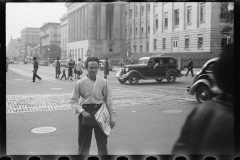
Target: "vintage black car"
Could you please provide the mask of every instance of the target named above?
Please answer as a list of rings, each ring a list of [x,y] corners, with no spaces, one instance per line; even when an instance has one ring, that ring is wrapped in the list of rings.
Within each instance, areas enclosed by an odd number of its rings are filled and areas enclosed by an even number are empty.
[[[155,79],[157,82],[161,82],[163,79],[167,79],[168,82],[175,82],[177,76],[178,77],[182,77],[181,71],[177,69],[178,67],[176,59],[172,57],[163,56],[159,56],[157,57],[143,57],[139,59],[139,63],[134,65],[124,65],[124,67],[117,73],[115,77],[118,78],[118,79],[120,83],[124,83],[128,80],[131,84],[137,84],[140,79],[147,80],[151,79]]]
[[[186,93],[187,92],[191,95],[196,95],[196,98],[199,103],[202,103],[208,100],[212,99],[213,95],[214,97],[220,89],[216,86],[213,76],[213,68],[217,61],[218,61],[219,57],[218,57],[211,59],[205,63],[199,72],[195,75],[192,86],[187,87]],[[216,91],[214,92],[213,93],[213,88]]]

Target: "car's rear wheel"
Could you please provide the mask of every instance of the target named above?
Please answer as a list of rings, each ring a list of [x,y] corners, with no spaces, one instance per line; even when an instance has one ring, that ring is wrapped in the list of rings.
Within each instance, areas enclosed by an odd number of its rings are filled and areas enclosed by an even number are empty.
[[[118,80],[120,83],[124,83],[128,80],[125,79],[122,79],[118,78]]]
[[[176,80],[176,74],[172,72],[168,74],[167,76],[167,80],[170,84],[170,82],[175,82]]]
[[[158,82],[162,82],[163,79],[154,79]]]
[[[202,103],[208,100],[212,99],[212,93],[210,89],[206,86],[203,86],[199,87],[196,91],[196,98],[199,103]]]
[[[128,79],[131,85],[132,84],[137,84],[139,80],[139,76],[137,74],[134,74],[130,75],[129,79]]]

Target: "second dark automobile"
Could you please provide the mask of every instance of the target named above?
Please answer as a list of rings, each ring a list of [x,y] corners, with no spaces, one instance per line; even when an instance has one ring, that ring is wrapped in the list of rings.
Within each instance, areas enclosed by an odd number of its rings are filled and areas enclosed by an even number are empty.
[[[209,60],[205,63],[199,72],[195,75],[192,86],[187,87],[186,93],[187,92],[191,95],[195,95],[198,102],[201,103],[202,103],[208,100],[212,99],[213,96],[217,93],[213,92],[213,87],[216,91],[220,89],[217,87],[213,78],[213,69],[215,65],[219,58],[220,57],[216,57]]]
[[[147,80],[151,79],[155,79],[157,82],[161,82],[164,78],[165,79],[169,82],[175,82],[177,76],[178,77],[182,77],[181,70],[177,69],[178,67],[176,59],[172,57],[163,56],[160,56],[156,57],[143,57],[139,59],[139,63],[134,65],[124,65],[124,67],[117,73],[115,77],[118,78],[119,83],[124,83],[128,80],[131,84],[137,84],[140,79]]]

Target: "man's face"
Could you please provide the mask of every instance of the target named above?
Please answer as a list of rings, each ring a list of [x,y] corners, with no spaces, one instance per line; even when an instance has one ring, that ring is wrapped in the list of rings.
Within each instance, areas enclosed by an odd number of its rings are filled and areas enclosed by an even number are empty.
[[[92,77],[96,76],[98,70],[98,66],[99,67],[97,62],[95,61],[90,61],[89,63],[88,61],[88,66],[87,71],[88,69],[88,74],[90,77],[94,76]]]

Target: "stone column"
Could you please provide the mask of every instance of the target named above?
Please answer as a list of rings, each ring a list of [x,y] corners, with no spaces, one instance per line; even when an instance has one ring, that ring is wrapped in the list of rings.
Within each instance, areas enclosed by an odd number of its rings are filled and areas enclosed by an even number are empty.
[[[75,12],[73,10],[72,15],[73,13],[72,18],[72,42],[76,41],[75,40],[75,35],[74,37],[75,31]]]
[[[68,42],[71,42],[70,37],[71,32],[70,31],[70,27],[71,17],[71,13],[68,13]]]
[[[88,5],[85,5],[85,40],[89,39],[88,38]]]
[[[93,40],[94,38],[94,4],[90,3],[92,4],[88,4],[88,39]]]
[[[82,8],[79,8],[79,41],[83,40],[82,39]]]
[[[76,40],[74,41],[78,41],[79,36],[78,32],[79,34],[79,11],[77,8],[76,13],[76,35],[75,33],[76,37]]]
[[[101,30],[101,5],[98,5],[97,8],[97,40],[100,40]]]
[[[74,25],[74,33],[75,31],[74,36],[75,37],[74,39],[75,43],[77,40],[77,31],[78,33],[77,28],[77,23],[78,25],[77,20],[77,9],[75,12]]]
[[[78,12],[78,41],[82,40],[81,39],[81,11],[79,7]]]
[[[84,9],[85,9],[83,5],[82,9],[81,22],[81,27],[82,25],[81,29],[82,27],[81,34],[81,40],[84,40],[85,38],[85,14]]]
[[[106,3],[101,3],[101,39],[105,40],[106,38]]]
[[[120,38],[120,32],[121,34],[120,29],[120,13],[121,15],[120,10],[120,4],[114,4],[114,30],[113,28],[114,37],[113,35],[114,39],[119,40]]]

